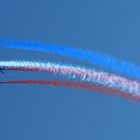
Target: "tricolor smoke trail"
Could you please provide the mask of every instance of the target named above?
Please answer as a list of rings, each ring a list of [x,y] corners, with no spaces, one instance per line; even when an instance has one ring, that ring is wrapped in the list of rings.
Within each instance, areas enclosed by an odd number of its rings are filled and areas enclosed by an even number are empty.
[[[78,88],[91,91],[92,92],[97,92],[101,93],[114,95],[124,97],[122,98],[129,99],[135,101],[140,101],[140,97],[138,96],[134,96],[124,91],[122,91],[118,89],[113,88],[105,87],[101,85],[95,84],[84,83],[76,82],[66,81],[68,82],[63,81],[49,80],[23,80],[19,81],[8,81],[0,82],[0,84],[26,84],[43,85],[50,86],[65,87],[74,88]]]
[[[88,52],[81,49],[70,48],[62,47],[64,46],[46,44],[36,43],[32,43],[20,41],[9,39],[0,39],[0,48],[9,48],[22,49],[29,50],[46,52],[51,53],[58,54],[64,56],[66,56],[79,59],[81,60],[85,60],[90,63],[99,65],[103,67],[115,71],[113,72],[118,72],[121,74],[123,74],[129,76],[138,80],[140,80],[140,67],[137,66],[131,63],[127,62],[126,62],[115,57],[111,57],[107,55],[103,55],[103,54],[95,52],[96,51]]]
[[[75,67],[66,65],[63,65],[51,63],[44,63],[28,61],[0,61],[0,67],[5,67],[6,70],[14,70],[33,71],[47,71],[45,72],[56,74],[60,74],[65,76],[70,77],[74,79],[79,78],[83,81],[101,85],[105,87],[112,88],[114,88],[128,93],[133,96],[137,96],[140,97],[140,83],[136,81],[132,80],[122,77],[111,74],[109,74],[105,72],[99,72],[93,69],[87,69],[79,67]]]

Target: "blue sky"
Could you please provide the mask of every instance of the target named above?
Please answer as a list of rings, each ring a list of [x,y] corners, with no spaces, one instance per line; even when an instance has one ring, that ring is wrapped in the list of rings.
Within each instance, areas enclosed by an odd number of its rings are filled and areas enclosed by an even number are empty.
[[[46,140],[46,139],[53,140],[86,140],[84,139],[93,140],[93,139],[100,140],[104,139],[111,140],[126,140],[139,140],[140,136],[139,132],[140,128],[139,120],[140,108],[140,104],[122,99],[122,98],[84,91],[79,89],[72,89],[25,85],[0,85],[0,139],[5,140],[32,140],[30,139],[39,140],[37,139]],[[137,65],[140,65],[140,58],[139,54],[140,50],[140,43],[139,39],[140,29],[140,7],[139,9],[140,2],[137,0],[86,0],[34,0],[11,0],[13,1],[4,0],[0,2],[0,17],[1,21],[0,26],[0,37],[5,38],[13,38],[32,41],[40,41],[46,43],[59,44],[80,48],[91,51],[96,50],[100,52],[118,57],[122,59],[130,61]],[[33,60],[48,61],[77,64],[93,67],[85,62],[78,63],[80,62],[78,61],[64,57],[60,57],[48,54],[30,52],[26,51],[5,49],[0,49],[0,60],[21,59],[28,59]],[[54,78],[53,76],[45,74],[34,73],[6,72],[4,75],[0,74],[1,80],[18,79],[43,79]]]

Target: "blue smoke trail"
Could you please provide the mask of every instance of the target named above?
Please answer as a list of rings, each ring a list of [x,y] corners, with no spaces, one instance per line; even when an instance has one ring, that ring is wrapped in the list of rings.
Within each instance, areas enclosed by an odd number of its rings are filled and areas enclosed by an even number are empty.
[[[113,72],[118,72],[125,75],[129,76],[138,80],[140,80],[140,67],[137,66],[129,62],[126,62],[115,57],[111,57],[107,55],[103,55],[94,51],[94,53],[92,50],[92,53],[87,51],[85,51],[81,49],[69,48],[58,45],[54,45],[37,43],[33,43],[25,42],[9,39],[0,39],[0,48],[11,48],[28,50],[39,51],[45,52],[52,53],[64,56],[67,56],[87,61],[93,64],[99,65],[103,67],[115,71]]]

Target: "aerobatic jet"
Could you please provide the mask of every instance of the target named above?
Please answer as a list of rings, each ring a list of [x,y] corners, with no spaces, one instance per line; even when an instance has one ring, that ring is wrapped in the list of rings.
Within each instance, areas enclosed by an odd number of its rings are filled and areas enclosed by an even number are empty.
[[[5,68],[1,68],[0,66],[0,71],[3,75],[4,73]]]

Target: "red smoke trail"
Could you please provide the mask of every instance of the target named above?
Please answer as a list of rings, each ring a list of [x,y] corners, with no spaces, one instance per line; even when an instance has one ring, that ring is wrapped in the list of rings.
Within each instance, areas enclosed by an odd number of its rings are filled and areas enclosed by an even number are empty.
[[[123,97],[123,98],[132,100],[140,102],[138,101],[140,101],[140,97],[136,96],[133,96],[126,92],[122,91],[118,89],[107,87],[101,86],[103,85],[94,84],[84,83],[76,82],[66,81],[68,82],[63,81],[51,80],[22,80],[20,81],[8,81],[0,82],[0,84],[32,84],[52,86],[64,87],[75,88],[79,88],[87,90],[94,92],[98,92],[102,93],[107,94],[115,95]]]
[[[52,68],[45,69],[33,68],[7,68],[3,69],[6,70],[19,71],[24,71],[27,72],[25,71],[36,72],[45,72],[52,73]]]

